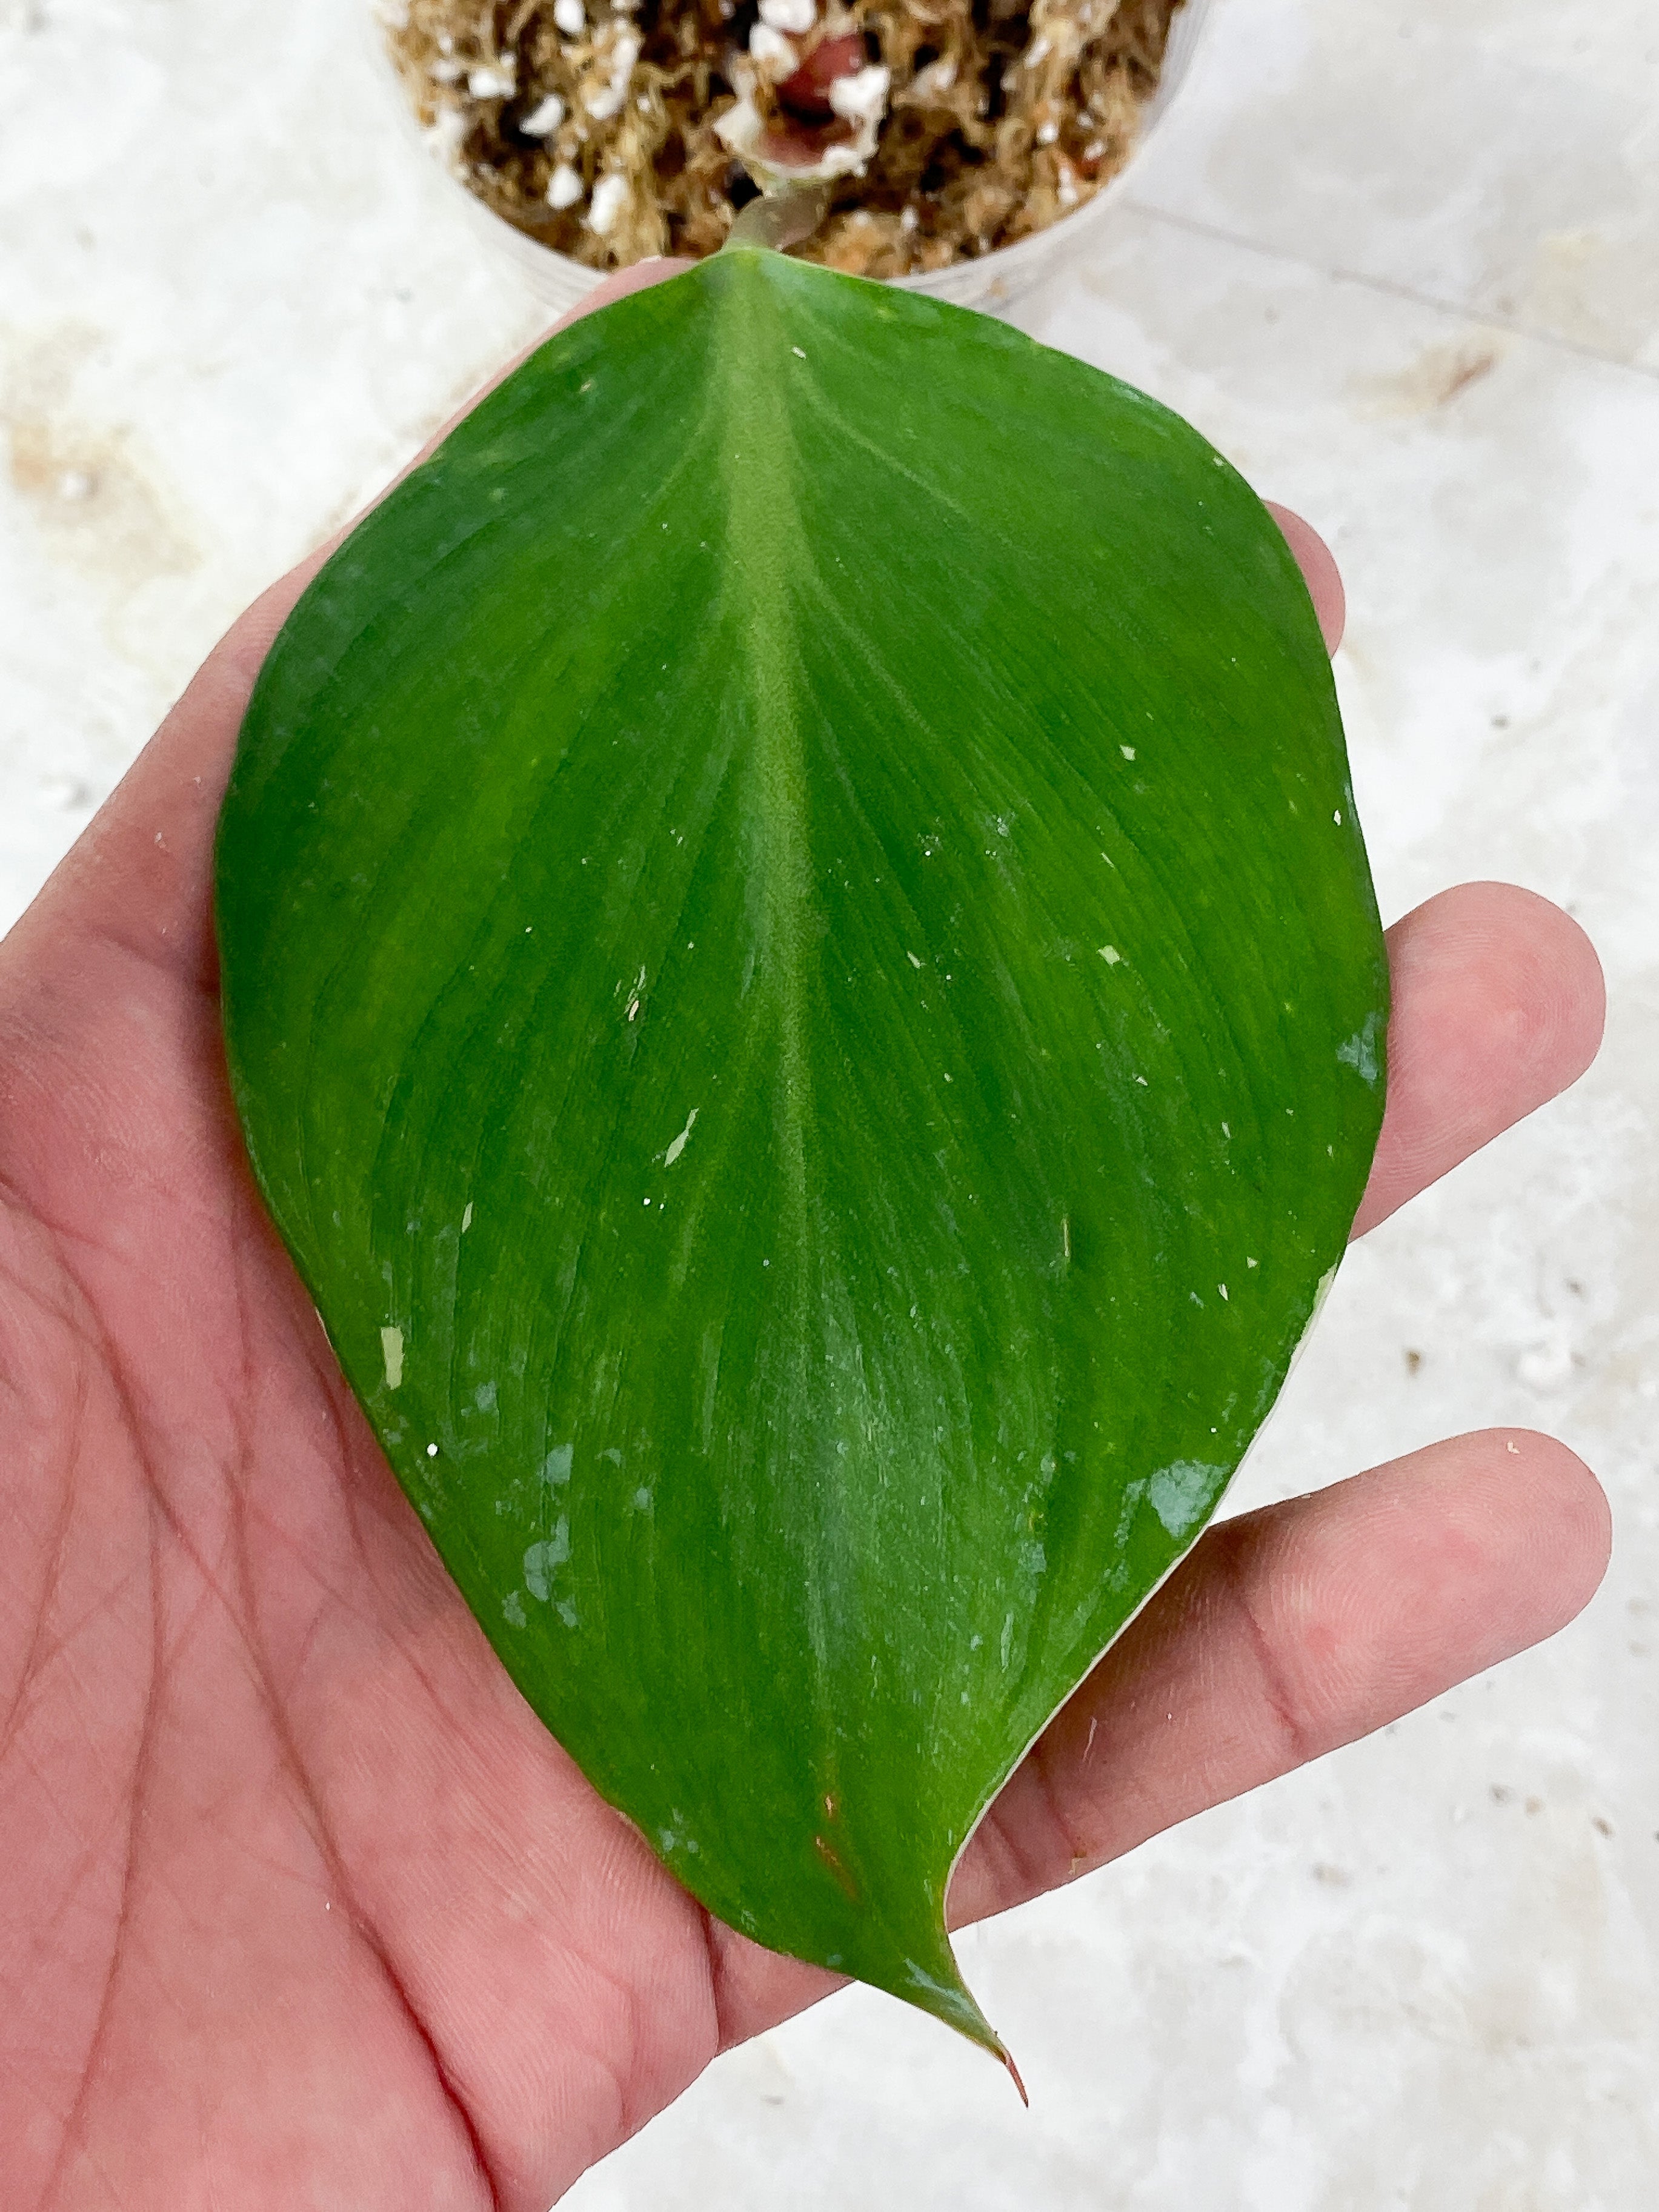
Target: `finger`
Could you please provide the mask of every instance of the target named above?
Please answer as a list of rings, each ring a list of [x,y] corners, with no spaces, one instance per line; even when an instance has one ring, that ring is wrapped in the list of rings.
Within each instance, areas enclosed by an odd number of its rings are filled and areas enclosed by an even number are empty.
[[[1611,1529],[1606,1499],[1593,1476],[1564,1445],[1530,1431],[1486,1431],[1439,1444],[1313,1495],[1216,1525],[1047,1729],[977,1832],[951,1889],[951,1917],[957,1924],[1003,1909],[1117,1856],[1162,1830],[1364,1735],[1560,1629],[1585,1605],[1606,1571]]]
[[[1346,595],[1337,563],[1328,547],[1310,523],[1291,510],[1271,501],[1263,502],[1278,524],[1304,575],[1312,599],[1328,653],[1334,655],[1340,643],[1346,623]]]
[[[1551,902],[1513,885],[1477,882],[1441,893],[1406,916],[1387,933],[1393,1003],[1388,1036],[1387,1105],[1372,1170],[1352,1234],[1362,1235],[1412,1196],[1576,1080],[1594,1058],[1604,1026],[1605,990],[1597,956],[1579,926]]]
[[[240,727],[255,679],[273,641],[310,580],[359,520],[361,514],[260,596],[217,644],[164,721],[6,943],[4,958],[19,958],[40,932],[94,933],[210,987],[216,979],[208,906],[213,830]],[[379,497],[429,456],[459,422],[549,337],[622,297],[678,274],[690,264],[660,258],[632,265],[609,276],[487,383],[434,434]]]

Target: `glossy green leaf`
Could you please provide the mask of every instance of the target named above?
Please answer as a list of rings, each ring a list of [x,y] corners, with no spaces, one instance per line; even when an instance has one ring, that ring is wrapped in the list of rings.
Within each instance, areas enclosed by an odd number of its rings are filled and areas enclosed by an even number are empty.
[[[230,1068],[257,1176],[363,1406],[457,1583],[532,1707],[699,1899],[760,1941],[887,1988],[996,2046],[954,1966],[942,1921],[947,1874],[979,1814],[1045,1720],[1196,1536],[1278,1391],[1361,1195],[1381,1115],[1386,968],[1328,668],[1302,579],[1250,489],[1190,428],[1144,397],[988,319],[745,249],[610,307],[550,341],[362,526],[312,586],[270,656],[247,717],[221,826],[217,899]]]

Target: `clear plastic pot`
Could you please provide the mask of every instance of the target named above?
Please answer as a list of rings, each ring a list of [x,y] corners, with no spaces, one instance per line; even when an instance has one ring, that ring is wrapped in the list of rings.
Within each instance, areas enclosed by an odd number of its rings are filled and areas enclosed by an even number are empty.
[[[1185,0],[1171,20],[1159,83],[1143,108],[1137,144],[1122,169],[1079,208],[1045,229],[986,255],[939,270],[887,280],[902,289],[995,313],[1060,264],[1073,258],[1086,245],[1131,173],[1151,131],[1167,111],[1187,74],[1212,0]],[[453,181],[479,232],[497,254],[511,261],[537,298],[558,314],[571,309],[601,280],[602,273],[544,246],[489,210],[458,177]],[[380,74],[389,86],[411,137],[420,143],[412,112],[386,46],[383,27],[372,3],[362,11],[375,46]]]

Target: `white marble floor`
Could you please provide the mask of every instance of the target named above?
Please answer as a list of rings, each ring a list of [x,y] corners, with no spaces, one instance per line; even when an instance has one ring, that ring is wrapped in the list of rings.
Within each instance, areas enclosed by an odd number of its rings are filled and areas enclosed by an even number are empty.
[[[1267,493],[1302,507],[1337,547],[1350,586],[1351,632],[1338,664],[1360,799],[1387,915],[1462,877],[1501,874],[1562,900],[1601,946],[1612,991],[1607,1048],[1586,1082],[1358,1249],[1236,1504],[1304,1488],[1448,1431],[1504,1420],[1553,1428],[1601,1472],[1618,1517],[1614,1570],[1584,1619],[1557,1641],[1315,1770],[1191,1825],[1073,1889],[963,1939],[969,1974],[1019,2055],[1034,2100],[1028,2117],[947,2034],[856,1991],[732,2057],[568,2200],[586,2212],[894,2205],[1194,2212],[1646,2212],[1659,2196],[1659,25],[1649,0],[1219,0],[1193,78],[1085,258],[1021,303],[1018,319],[1046,339],[1130,377],[1191,416]],[[396,125],[347,0],[0,0],[0,923],[17,913],[238,606],[357,503],[540,318]]]

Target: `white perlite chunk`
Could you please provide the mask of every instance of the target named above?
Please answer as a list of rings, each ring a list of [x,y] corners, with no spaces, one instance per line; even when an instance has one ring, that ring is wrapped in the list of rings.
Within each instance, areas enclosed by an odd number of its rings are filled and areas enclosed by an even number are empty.
[[[468,118],[460,109],[446,106],[438,109],[432,125],[425,134],[428,143],[435,155],[447,166],[454,166],[469,129]]]
[[[910,88],[911,96],[915,99],[943,95],[953,88],[957,75],[957,64],[950,57],[945,57],[919,70],[913,78]]]
[[[511,98],[516,88],[516,60],[509,57],[501,63],[476,67],[468,74],[468,92],[476,99]]]
[[[587,226],[598,235],[605,237],[614,228],[630,197],[627,179],[621,173],[611,172],[601,178],[594,187]]]
[[[607,120],[617,115],[625,102],[632,74],[641,50],[641,40],[631,30],[620,33],[611,50],[609,83],[599,91],[585,94],[583,103],[589,115],[597,120]]]
[[[852,75],[836,79],[828,88],[831,109],[839,116],[868,125],[878,124],[885,107],[890,83],[890,74],[885,67],[872,64]]]
[[[759,15],[762,22],[775,31],[798,36],[811,29],[817,20],[817,0],[760,0]]]
[[[586,13],[582,0],[555,0],[554,19],[556,28],[567,37],[576,37],[586,27]]]
[[[556,131],[564,118],[566,110],[564,101],[556,92],[547,94],[518,127],[526,136],[544,137]]]
[[[749,42],[749,54],[769,76],[780,80],[793,74],[799,64],[794,48],[782,33],[763,21],[756,23],[751,29]]]
[[[548,204],[556,210],[562,210],[574,205],[583,198],[584,189],[580,176],[575,168],[568,163],[561,163],[554,169],[547,187],[545,196]]]
[[[713,126],[715,135],[735,153],[745,158],[756,154],[764,133],[764,126],[751,98],[745,95],[716,119]]]

